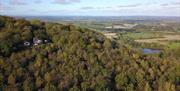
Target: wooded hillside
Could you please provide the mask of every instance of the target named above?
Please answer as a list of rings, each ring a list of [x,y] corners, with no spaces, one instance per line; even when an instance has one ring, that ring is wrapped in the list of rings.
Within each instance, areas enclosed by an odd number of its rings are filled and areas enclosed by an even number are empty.
[[[27,21],[23,19],[17,19],[10,17],[0,16],[0,91],[68,91],[176,91],[180,90],[180,60],[170,57],[164,58],[149,56],[145,56],[139,53],[129,46],[125,44],[121,44],[114,41],[109,40],[103,35],[94,31],[88,29],[84,29],[70,25],[64,25],[56,23],[43,22],[36,20]]]

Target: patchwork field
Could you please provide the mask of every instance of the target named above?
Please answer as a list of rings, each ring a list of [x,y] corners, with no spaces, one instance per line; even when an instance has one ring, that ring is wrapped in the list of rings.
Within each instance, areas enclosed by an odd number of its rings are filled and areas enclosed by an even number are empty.
[[[171,43],[167,46],[171,49],[175,49],[180,48],[180,43]]]
[[[169,43],[169,41],[171,41],[180,40],[180,35],[163,35],[163,37],[162,38],[158,38],[146,39],[139,39],[135,40],[136,42],[143,43],[156,43],[165,45]]]
[[[162,37],[161,34],[152,32],[139,32],[137,33],[129,32],[122,35],[125,36],[126,36],[136,40],[137,39],[146,39],[157,38],[161,38]]]

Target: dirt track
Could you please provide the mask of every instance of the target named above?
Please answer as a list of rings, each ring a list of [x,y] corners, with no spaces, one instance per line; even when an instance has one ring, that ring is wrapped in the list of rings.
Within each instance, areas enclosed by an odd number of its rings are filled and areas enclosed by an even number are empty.
[[[106,37],[110,39],[115,38],[117,38],[117,36],[118,38],[117,33],[103,33]]]

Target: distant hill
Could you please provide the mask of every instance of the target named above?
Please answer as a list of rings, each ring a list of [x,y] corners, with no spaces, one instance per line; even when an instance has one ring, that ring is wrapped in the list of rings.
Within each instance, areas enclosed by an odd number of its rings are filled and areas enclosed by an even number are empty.
[[[151,22],[169,21],[173,21],[180,22],[180,17],[176,16],[14,16],[18,18],[19,17],[24,17],[24,18],[29,20],[32,19],[38,19],[44,21],[49,21],[54,22],[65,21],[69,22],[67,21],[93,21],[100,22],[115,21],[113,22],[119,21],[123,21],[132,23],[136,23]]]

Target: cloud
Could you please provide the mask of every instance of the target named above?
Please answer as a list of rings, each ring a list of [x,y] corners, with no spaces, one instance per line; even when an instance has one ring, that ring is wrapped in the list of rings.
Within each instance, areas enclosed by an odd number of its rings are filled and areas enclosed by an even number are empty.
[[[114,6],[113,8],[113,6],[99,7],[88,6],[79,8],[81,10],[92,10],[96,11],[100,10],[105,11],[114,11],[123,9],[127,9],[141,6],[143,4],[133,4],[129,5],[124,5]]]
[[[81,7],[80,9],[84,10],[95,9],[97,8],[88,6],[86,7]]]
[[[169,6],[176,6],[180,7],[180,1],[178,2],[172,2],[161,4],[159,5],[162,6],[166,7]]]
[[[56,14],[57,12],[60,13],[68,13],[75,12],[79,12],[78,8],[77,11],[75,8],[74,10],[70,9],[57,9],[55,10],[51,10],[41,11],[41,13],[47,13],[45,14],[49,13],[53,13]]]
[[[177,1],[178,2],[173,2],[170,4],[175,5],[179,5],[180,7],[180,0],[179,2]]]
[[[82,7],[78,9],[81,10],[101,10],[112,9],[114,8],[110,6],[104,7],[97,7],[89,6],[85,6],[87,7]]]
[[[27,3],[23,0],[10,0],[10,4],[13,5],[27,5]]]
[[[36,0],[33,2],[38,4],[43,2],[40,0]]]
[[[76,3],[80,2],[80,0],[55,0],[54,3],[61,4],[67,4]]]
[[[4,4],[0,4],[0,12],[11,11],[9,10],[14,10],[14,8],[7,6],[2,5]]]
[[[163,3],[165,4],[161,4],[160,6],[169,6],[169,4],[167,3]]]
[[[70,9],[56,9],[52,10],[48,10],[42,11],[39,13],[42,15],[55,15],[62,16],[66,16],[79,15],[79,14],[83,15],[85,11],[78,9],[72,9],[74,10]]]
[[[144,5],[154,5],[158,4],[157,1],[151,1],[144,3]]]
[[[135,4],[125,5],[120,5],[117,7],[122,8],[131,8],[141,6],[143,4],[137,3],[139,4]]]

